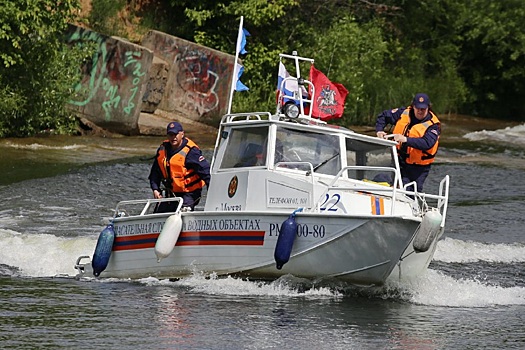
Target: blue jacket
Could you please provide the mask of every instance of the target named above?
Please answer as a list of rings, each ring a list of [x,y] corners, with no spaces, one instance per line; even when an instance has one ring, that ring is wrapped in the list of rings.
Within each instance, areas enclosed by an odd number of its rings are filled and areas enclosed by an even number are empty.
[[[427,150],[433,147],[437,141],[440,134],[440,125],[436,124],[428,128],[423,137],[419,138],[408,138],[406,144],[408,146],[416,149]],[[405,111],[406,107],[402,107],[394,109],[382,111],[382,113],[378,115],[376,123],[376,131],[384,131],[387,125],[395,125],[397,121],[401,118],[401,114]],[[432,117],[430,113],[428,113],[423,120],[418,120],[415,116],[413,110],[411,110],[409,115],[411,120],[410,125],[412,125],[430,120]]]

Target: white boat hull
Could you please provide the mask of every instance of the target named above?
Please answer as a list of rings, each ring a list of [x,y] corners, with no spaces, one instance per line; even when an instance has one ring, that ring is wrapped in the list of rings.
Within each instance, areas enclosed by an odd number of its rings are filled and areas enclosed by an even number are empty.
[[[416,252],[413,246],[413,241],[408,245],[400,260],[394,268],[387,279],[387,282],[397,282],[410,281],[419,278],[425,273],[433,258],[439,240],[442,236],[444,232],[444,228],[441,228],[439,232],[427,251],[425,252]]]
[[[158,263],[154,249],[156,240],[168,215],[155,214],[138,218],[116,218],[114,222],[116,236],[113,251],[107,267],[100,277],[137,278],[153,276],[159,278],[180,278],[196,272],[245,276],[253,278],[275,278],[287,274],[305,278],[334,278],[360,285],[382,284],[395,267],[402,253],[411,241],[419,222],[393,217],[354,217],[319,214],[297,214],[298,231],[289,260],[280,271],[276,268],[274,253],[280,226],[290,213],[274,214],[247,212],[231,214],[227,212],[209,213],[183,213],[182,229],[175,247],[170,255]]]

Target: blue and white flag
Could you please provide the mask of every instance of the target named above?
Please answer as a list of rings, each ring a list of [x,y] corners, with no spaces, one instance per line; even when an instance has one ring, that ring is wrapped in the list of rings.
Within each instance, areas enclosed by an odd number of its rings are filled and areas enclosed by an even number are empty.
[[[239,37],[237,43],[237,52],[241,54],[245,54],[248,52],[245,50],[246,42],[246,36],[250,36],[249,32],[245,29],[243,27],[239,34]]]
[[[301,86],[300,90],[298,84],[297,79],[288,79],[285,81],[284,80],[290,77],[290,75],[281,61],[279,64],[278,76],[277,89],[281,91],[282,95],[298,98],[298,92],[301,90],[303,98],[307,98],[308,94],[304,86]],[[286,98],[284,102],[289,101]],[[284,85],[283,86],[283,81],[284,81]]]
[[[236,65],[237,79],[235,89],[237,91],[246,91],[250,89],[240,81],[240,78],[244,71],[244,67],[238,63]]]
[[[240,79],[244,71],[244,67],[238,63],[239,55],[242,54],[246,54],[247,52],[245,48],[246,44],[246,36],[250,35],[248,31],[243,28],[243,15],[240,19],[238,35],[236,45],[235,58],[231,83],[230,86],[230,95],[228,105],[228,114],[231,114],[232,102],[234,91],[246,91],[250,89],[240,81]]]
[[[238,36],[236,51],[236,60],[240,54],[246,54],[247,52],[245,48],[246,44],[246,36],[250,35],[248,31],[244,28],[240,28]],[[237,79],[235,87],[235,91],[246,91],[250,89],[240,81],[241,76],[244,71],[244,67],[238,63],[236,63],[236,68],[235,75]]]

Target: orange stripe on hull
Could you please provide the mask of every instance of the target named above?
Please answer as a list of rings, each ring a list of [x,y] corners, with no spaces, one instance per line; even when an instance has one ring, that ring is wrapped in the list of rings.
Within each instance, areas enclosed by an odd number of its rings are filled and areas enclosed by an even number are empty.
[[[371,196],[371,202],[372,214],[375,215],[384,215],[384,199],[381,197],[379,197]]]

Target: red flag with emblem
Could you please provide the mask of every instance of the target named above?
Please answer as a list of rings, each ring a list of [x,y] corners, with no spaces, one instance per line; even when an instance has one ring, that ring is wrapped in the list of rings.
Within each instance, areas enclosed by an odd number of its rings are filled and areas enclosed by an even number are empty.
[[[311,65],[310,72],[310,80],[315,88],[315,95],[312,99],[313,108],[311,116],[319,118],[324,121],[342,117],[344,109],[345,100],[348,94],[348,90],[341,84],[332,82],[320,71],[315,68],[314,65]],[[312,95],[312,91],[310,91],[310,95]]]

